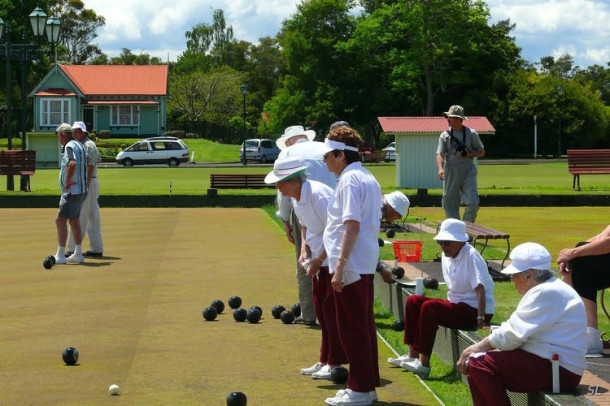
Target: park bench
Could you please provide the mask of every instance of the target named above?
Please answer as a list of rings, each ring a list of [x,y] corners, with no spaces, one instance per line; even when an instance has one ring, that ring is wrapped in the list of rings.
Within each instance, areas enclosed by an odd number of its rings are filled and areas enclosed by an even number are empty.
[[[580,191],[580,174],[610,174],[610,149],[570,149],[567,150],[568,158],[568,165],[569,171],[573,176],[573,189]]]
[[[0,175],[19,175],[28,176],[25,190],[30,191],[29,176],[35,174],[36,164],[36,151],[32,150],[4,150],[0,152]]]
[[[510,245],[510,235],[481,225],[466,221],[463,222],[466,224],[466,232],[469,236],[473,246],[475,246],[477,241],[481,240],[485,240],[480,251],[481,255],[487,247],[489,240],[502,239],[506,240],[507,247],[506,252],[501,264],[501,269],[503,269],[506,260],[509,256],[511,248]],[[506,276],[495,271],[490,268],[490,273],[495,280],[508,280]],[[437,227],[437,234],[441,223],[439,220]]]
[[[217,189],[252,189],[275,188],[275,184],[266,184],[264,181],[266,174],[210,174],[210,189],[208,189],[208,196],[213,197],[217,195]]]
[[[381,150],[376,150],[372,151],[370,150],[366,150],[362,152],[361,151],[361,156],[363,164],[364,163],[376,163],[384,161],[387,153],[387,151]]]

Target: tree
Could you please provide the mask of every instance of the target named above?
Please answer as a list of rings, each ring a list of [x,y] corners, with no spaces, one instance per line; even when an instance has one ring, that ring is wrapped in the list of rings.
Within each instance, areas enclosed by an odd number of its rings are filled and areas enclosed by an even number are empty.
[[[187,49],[191,53],[200,53],[208,55],[212,59],[214,66],[228,65],[229,51],[234,42],[232,25],[227,26],[225,19],[223,10],[219,9],[213,9],[213,20],[212,24],[202,23],[197,24],[190,30],[185,33]]]
[[[107,64],[116,65],[158,65],[163,63],[160,58],[156,57],[151,57],[147,52],[142,52],[137,55],[133,54],[132,51],[124,47],[120,55],[107,60]],[[95,61],[103,61],[103,58],[99,58]]]
[[[101,51],[97,44],[92,43],[97,36],[97,29],[101,27],[105,24],[105,20],[103,16],[98,16],[92,9],[86,9],[82,0],[49,0],[49,8],[52,13],[61,19],[62,23],[60,32],[59,41],[61,53],[61,59],[68,61],[74,64],[84,64],[100,55]]]
[[[572,77],[579,69],[573,67],[574,60],[572,56],[568,54],[564,54],[556,59],[551,56],[547,56],[541,57],[540,61],[536,64],[540,66],[540,68],[542,73],[548,75],[555,76],[563,79],[567,79]]]

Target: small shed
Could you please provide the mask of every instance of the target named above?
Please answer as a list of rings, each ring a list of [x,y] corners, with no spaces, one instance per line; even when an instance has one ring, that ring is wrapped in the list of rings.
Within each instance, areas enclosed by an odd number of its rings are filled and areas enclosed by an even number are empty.
[[[443,117],[378,117],[383,132],[394,135],[396,144],[396,185],[401,188],[433,189],[442,187],[442,183],[438,178],[438,172],[436,164],[436,153],[439,137],[442,132],[448,129],[447,119]],[[468,117],[468,120],[464,121],[464,125],[475,130],[481,135],[495,134],[495,130],[486,117],[477,117]],[[483,144],[485,144],[484,138],[482,138]]]

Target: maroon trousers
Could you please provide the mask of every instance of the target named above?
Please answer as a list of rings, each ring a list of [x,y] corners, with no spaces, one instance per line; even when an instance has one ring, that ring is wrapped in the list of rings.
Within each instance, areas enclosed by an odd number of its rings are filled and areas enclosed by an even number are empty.
[[[380,386],[376,329],[373,308],[374,294],[373,275],[361,275],[361,280],[344,287],[341,293],[334,292],[338,330],[341,344],[349,363],[348,389],[359,392],[369,392],[374,390],[376,386]]]
[[[552,367],[550,361],[520,349],[510,351],[491,351],[480,357],[471,357],[468,362],[468,380],[474,406],[486,406],[490,405],[505,406],[511,406],[507,391],[519,392],[552,391]],[[560,367],[560,388],[562,392],[575,390],[582,377]]]
[[[467,329],[476,328],[477,324],[477,320],[478,310],[464,303],[453,304],[446,300],[440,299],[434,299],[418,295],[412,295],[407,298],[405,309],[405,326],[404,343],[409,345],[413,349],[422,354],[429,356],[431,355],[437,331],[439,326],[450,328]]]
[[[319,362],[331,365],[338,365],[347,363],[347,359],[340,342],[337,325],[336,318],[335,300],[331,283],[332,275],[329,274],[328,267],[321,267],[317,277],[313,276],[313,301],[315,313],[321,328],[322,335]]]

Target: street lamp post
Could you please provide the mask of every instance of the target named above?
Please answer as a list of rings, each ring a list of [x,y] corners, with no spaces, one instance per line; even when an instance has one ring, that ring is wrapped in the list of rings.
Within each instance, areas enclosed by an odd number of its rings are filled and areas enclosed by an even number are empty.
[[[533,115],[534,127],[534,159],[538,158],[537,157],[537,115]]]
[[[558,125],[559,129],[558,134],[558,140],[557,159],[561,158],[561,154],[562,148],[561,150],[562,128],[562,101],[563,87],[560,85],[557,86],[557,90],[559,101],[559,110]]]
[[[24,30],[21,36],[21,43],[13,43],[11,40],[11,31],[9,23],[3,21],[0,17],[0,40],[4,36],[5,40],[3,57],[6,59],[6,81],[7,89],[6,104],[7,112],[6,129],[8,141],[8,149],[12,150],[12,95],[11,60],[21,61],[21,136],[22,150],[26,150],[26,113],[27,101],[26,92],[27,62],[38,60],[43,51],[41,48],[41,41],[46,30],[48,41],[54,46],[58,42],[59,30],[61,23],[59,19],[54,17],[47,18],[47,16],[41,8],[37,7],[29,16],[32,31],[37,42],[33,44],[27,43],[27,38]],[[12,175],[7,175],[7,190],[14,190],[14,180]],[[27,190],[28,176],[21,176],[21,190]]]
[[[246,144],[246,96],[248,88],[248,86],[246,83],[242,83],[240,87],[241,91],[243,95],[243,154],[242,159],[243,165],[247,165]]]

